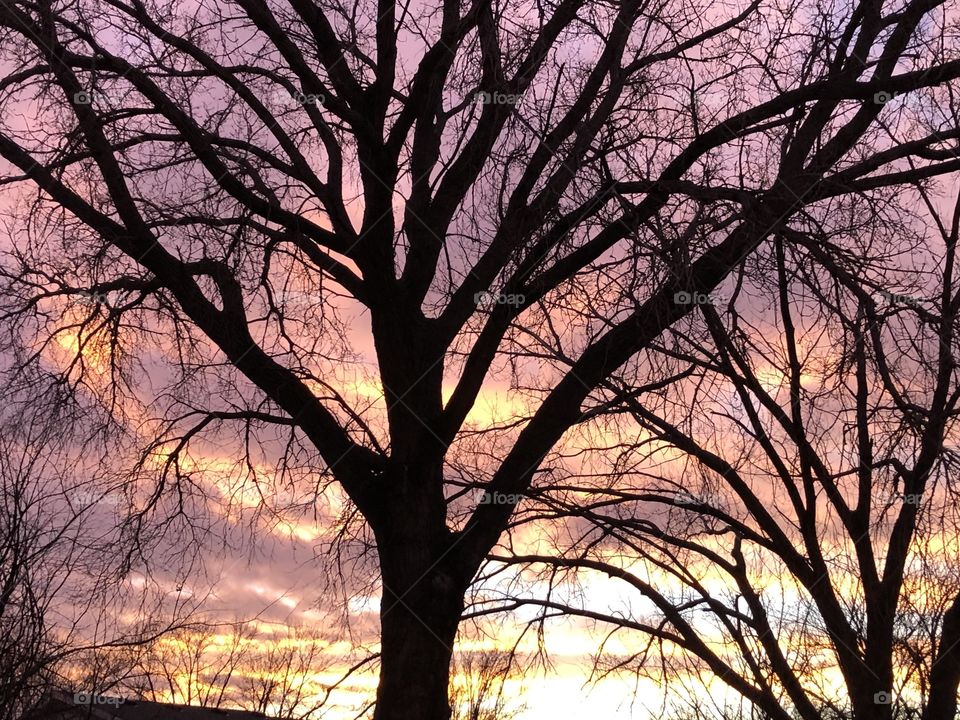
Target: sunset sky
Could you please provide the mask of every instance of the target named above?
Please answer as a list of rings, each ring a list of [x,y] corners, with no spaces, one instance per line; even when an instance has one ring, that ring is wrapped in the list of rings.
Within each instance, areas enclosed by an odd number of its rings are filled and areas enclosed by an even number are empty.
[[[956,720],[960,688],[960,350],[960,0],[470,0],[0,0],[0,720],[20,720],[55,689],[186,704],[258,709],[281,720],[452,720],[463,720],[470,694],[486,689],[501,706],[468,720],[759,720]]]

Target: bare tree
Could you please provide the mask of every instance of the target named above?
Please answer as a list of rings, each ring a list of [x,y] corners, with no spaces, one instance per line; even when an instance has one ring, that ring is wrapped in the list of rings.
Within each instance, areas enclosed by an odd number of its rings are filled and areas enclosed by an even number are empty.
[[[297,627],[277,642],[271,643],[255,654],[245,671],[240,688],[239,704],[246,709],[263,713],[279,720],[308,720],[319,716],[330,698],[332,691],[344,680],[324,685],[322,694],[318,692],[316,676],[323,672],[331,672],[335,658],[329,651],[328,645],[318,632],[302,627]],[[341,678],[349,677],[359,668],[353,666]],[[367,666],[367,662],[362,662],[361,667]]]
[[[0,437],[0,481],[2,488],[0,499],[0,715],[5,719],[18,717],[35,701],[46,679],[46,675],[62,649],[51,635],[47,614],[58,577],[51,565],[52,548],[41,524],[42,516],[37,513],[36,487],[31,485],[22,465],[18,466],[18,461],[30,463],[13,446],[11,437]]]
[[[141,0],[5,0],[0,6],[4,75],[0,82],[0,146],[13,242],[5,263],[2,311],[22,362],[56,364],[66,386],[94,397],[142,442],[140,457],[114,456],[128,470],[133,503],[127,538],[146,554],[148,528],[197,540],[194,520],[219,496],[199,468],[203,448],[233,440],[246,481],[313,487],[335,510],[328,517],[336,539],[375,547],[382,592],[377,720],[448,718],[449,663],[467,588],[560,439],[583,420],[584,401],[696,304],[682,301],[714,290],[745,257],[803,213],[856,196],[896,204],[895,186],[955,170],[956,127],[937,117],[945,85],[960,74],[952,49],[951,5],[923,0],[826,8],[821,3],[724,5],[711,2],[454,2],[409,4],[242,0],[180,4]],[[488,383],[511,377],[530,394],[521,416],[481,437],[469,416]],[[567,339],[571,365],[528,352],[531,334]]]
[[[281,720],[307,720],[318,717],[328,709],[333,692],[376,660],[376,655],[367,655],[358,661],[331,651],[330,642],[317,630],[297,626],[267,633],[254,621],[223,624],[204,624],[194,620],[193,624],[166,631],[147,642],[125,647],[99,647],[75,657],[66,674],[73,677],[68,686],[99,694],[155,702],[248,710]],[[330,682],[319,681],[322,674],[336,677]],[[350,665],[345,670],[338,667],[345,661]]]
[[[74,419],[76,408],[55,401],[32,408],[14,402],[0,410],[0,718],[19,718],[44,697],[45,690],[58,683],[57,669],[67,660],[98,640],[125,642],[130,634],[104,621],[117,578],[110,562],[111,523],[96,522],[96,504],[102,497],[91,495],[91,483],[102,496],[106,482],[102,476],[94,480],[75,476],[64,468],[80,469],[84,464],[75,462],[73,435],[64,425]]]
[[[508,720],[519,716],[526,707],[517,700],[518,693],[507,688],[507,680],[516,679],[519,674],[515,656],[512,652],[501,650],[463,650],[454,656],[451,675],[450,699],[452,720]]]
[[[176,626],[195,609],[189,601],[172,601],[145,580],[143,588],[131,592],[118,543],[123,533],[119,511],[122,487],[102,457],[90,452],[90,440],[101,432],[95,408],[79,403],[40,368],[2,367],[0,373],[8,382],[4,405],[0,410],[0,718],[21,718],[48,698],[49,691],[72,686],[83,692],[95,691],[117,669],[89,659],[112,659],[148,643]],[[124,614],[140,609],[140,620],[125,619]]]
[[[221,707],[237,701],[231,694],[249,656],[250,629],[240,622],[225,628],[188,627],[164,635],[135,655],[132,665],[116,685],[121,689],[131,691],[140,699],[206,707]]]
[[[610,383],[606,401],[593,409],[611,444],[596,453],[610,465],[542,493],[537,504],[542,518],[552,516],[578,531],[553,554],[502,556],[503,563],[542,566],[552,588],[575,582],[582,573],[603,573],[649,603],[642,613],[519,595],[508,605],[537,604],[549,615],[572,613],[610,627],[612,633],[644,633],[648,639],[638,654],[601,658],[601,670],[643,672],[695,695],[705,682],[743,700],[740,707],[691,708],[695,716],[817,720],[822,718],[950,720],[956,716],[960,666],[960,571],[957,538],[960,501],[954,481],[960,460],[956,443],[960,396],[958,321],[960,305],[956,252],[960,225],[960,197],[951,212],[942,195],[922,186],[904,192],[919,210],[900,219],[868,217],[858,235],[829,233],[816,216],[778,234],[769,252],[759,252],[696,318],[675,327],[656,349],[679,378],[668,386],[642,391],[644,365]],[[843,252],[847,241],[863,249]]]

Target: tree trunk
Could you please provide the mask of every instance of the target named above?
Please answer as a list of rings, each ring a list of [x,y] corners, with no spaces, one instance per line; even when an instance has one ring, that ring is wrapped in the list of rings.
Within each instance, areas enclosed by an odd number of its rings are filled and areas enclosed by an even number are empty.
[[[922,720],[953,720],[957,714],[957,692],[960,685],[960,596],[957,596],[944,615],[940,635],[938,652],[933,664],[929,680],[929,695],[922,716]]]
[[[448,720],[450,716],[448,697],[449,667],[462,604],[453,612],[439,610],[445,603],[438,597],[434,607],[412,606],[409,595],[389,606],[385,595],[381,611],[381,668],[374,720]]]
[[[442,572],[427,571],[421,580],[413,576],[399,586],[407,588],[401,591],[385,586],[381,606],[381,667],[374,720],[448,720],[450,716],[448,697],[449,671],[453,647],[463,606],[463,592]]]
[[[383,585],[381,604],[381,664],[374,720],[448,720],[450,716],[448,697],[449,672],[452,650],[464,605],[464,594],[472,575],[463,568],[453,534],[446,527],[442,494],[431,493],[428,483],[405,482],[405,478],[398,478],[388,485],[396,494],[386,507],[403,511],[384,512],[375,528]],[[429,471],[410,473],[410,477],[429,477]]]

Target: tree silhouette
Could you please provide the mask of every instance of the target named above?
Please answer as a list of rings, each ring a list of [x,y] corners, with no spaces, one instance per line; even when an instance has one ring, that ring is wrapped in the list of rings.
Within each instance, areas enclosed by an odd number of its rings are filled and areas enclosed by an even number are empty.
[[[11,243],[3,268],[3,301],[11,353],[77,393],[92,397],[140,444],[140,455],[113,459],[129,469],[132,504],[126,542],[146,553],[148,529],[188,529],[212,493],[196,460],[231,434],[249,483],[276,482],[272,489],[314,487],[319,497],[346,496],[328,516],[340,540],[375,546],[382,593],[377,720],[448,718],[448,668],[467,589],[561,437],[584,420],[583,402],[719,285],[753,250],[820,206],[860,211],[856,200],[895,204],[895,186],[955,170],[957,128],[936,114],[960,68],[949,49],[948,6],[928,0],[831,8],[812,2],[795,5],[558,1],[546,3],[363,3],[249,0],[180,4],[148,0],[6,0],[0,5],[3,63],[0,152]],[[501,427],[481,428],[469,415],[491,383],[511,377],[530,394],[521,416]],[[532,336],[563,337],[571,364],[528,353]]]
[[[103,457],[76,452],[90,431],[91,412],[71,402],[68,393],[38,394],[39,377],[29,373],[24,377],[33,392],[17,398],[15,392],[5,396],[6,403],[0,411],[0,718],[15,720],[25,716],[43,700],[48,689],[62,685],[61,669],[98,647],[132,647],[177,624],[184,609],[147,593],[137,593],[144,615],[164,616],[167,623],[135,621],[114,622],[108,610],[131,599],[116,582],[123,555],[115,550],[120,533],[115,511],[119,502],[111,470],[103,468]]]
[[[951,211],[923,186],[903,191],[920,209],[895,221],[875,217],[858,227],[863,233],[830,235],[819,223],[786,230],[740,270],[728,297],[670,330],[656,350],[678,381],[637,395],[650,367],[634,366],[610,381],[608,403],[594,407],[595,421],[618,418],[601,453],[607,459],[581,478],[541,489],[527,511],[579,530],[548,553],[500,556],[508,566],[548,568],[537,576],[552,589],[597,572],[649,602],[643,611],[555,601],[560,592],[517,594],[506,606],[535,605],[548,614],[567,613],[597,621],[616,634],[643,633],[642,651],[599,660],[605,670],[646,673],[697,699],[696,687],[708,676],[743,700],[735,716],[706,706],[702,717],[759,717],[781,720],[834,718],[950,720],[956,716],[960,668],[960,575],[957,564],[957,422],[960,398],[956,251],[960,222],[960,199]],[[502,598],[474,611],[485,614],[505,605]],[[841,251],[868,242],[872,252]]]

